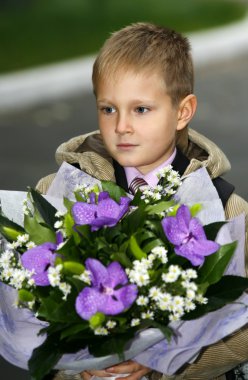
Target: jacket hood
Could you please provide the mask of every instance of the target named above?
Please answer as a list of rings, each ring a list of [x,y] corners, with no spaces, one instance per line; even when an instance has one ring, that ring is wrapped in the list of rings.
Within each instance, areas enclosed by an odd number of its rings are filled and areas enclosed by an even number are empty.
[[[87,134],[75,137],[64,143],[59,146],[55,155],[57,163],[60,165],[65,161],[71,164],[78,164],[82,170],[86,171],[89,174],[101,180],[115,180],[114,171],[112,164],[112,160],[105,148],[99,131],[95,131]],[[209,139],[192,129],[185,129],[183,135],[179,135],[178,137],[177,145],[190,161],[190,163],[186,170],[185,175],[201,167],[205,167],[207,170],[211,178],[219,177],[229,171],[231,167],[228,159],[218,146]]]

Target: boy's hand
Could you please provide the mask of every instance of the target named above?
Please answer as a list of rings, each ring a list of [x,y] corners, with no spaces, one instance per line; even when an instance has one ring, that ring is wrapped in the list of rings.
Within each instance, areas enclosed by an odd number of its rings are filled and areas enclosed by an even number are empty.
[[[111,376],[111,374],[115,374],[118,379],[127,380],[140,380],[140,379],[151,371],[151,369],[140,364],[136,362],[129,360],[131,361],[126,361],[112,367],[106,369],[102,371],[85,371],[81,373],[81,376],[83,380],[89,380],[93,376],[104,377]],[[123,374],[130,374],[127,376],[123,376],[125,377],[120,376]]]

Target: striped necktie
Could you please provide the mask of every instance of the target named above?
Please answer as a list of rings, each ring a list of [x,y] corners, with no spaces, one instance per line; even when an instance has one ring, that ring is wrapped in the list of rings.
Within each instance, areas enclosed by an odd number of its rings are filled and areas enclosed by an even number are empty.
[[[145,186],[149,185],[148,184],[144,179],[139,177],[135,177],[131,182],[129,186],[129,191],[134,195],[140,187]]]

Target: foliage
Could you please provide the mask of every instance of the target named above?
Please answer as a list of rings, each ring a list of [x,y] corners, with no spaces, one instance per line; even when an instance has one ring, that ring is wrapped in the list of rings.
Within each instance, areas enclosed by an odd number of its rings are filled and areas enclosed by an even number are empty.
[[[1,49],[0,72],[6,72],[91,54],[96,52],[110,33],[132,22],[143,21],[148,21],[167,26],[183,32],[190,32],[226,24],[241,18],[246,14],[246,6],[240,2],[220,0],[189,0],[185,2],[178,0],[158,0],[154,3],[149,0],[142,0],[119,2],[112,0],[34,0],[32,1],[11,1],[9,6],[0,6],[0,43]]]
[[[223,223],[218,222],[204,227],[194,215],[201,208],[196,204],[190,208],[177,204],[173,196],[181,182],[177,173],[168,167],[159,173],[160,184],[153,189],[147,187],[137,192],[132,200],[115,184],[104,180],[101,187],[89,188],[86,184],[75,191],[75,201],[64,200],[66,212],[58,212],[37,192],[31,189],[24,206],[24,229],[11,222],[2,215],[0,219],[1,233],[9,243],[0,256],[0,280],[18,290],[19,306],[31,309],[38,318],[50,323],[39,333],[47,335],[44,343],[35,349],[29,362],[30,373],[33,379],[40,380],[53,368],[64,353],[71,353],[87,347],[95,357],[115,353],[122,357],[126,346],[139,331],[152,327],[160,329],[168,340],[173,332],[170,328],[171,321],[194,319],[218,309],[238,298],[248,286],[248,279],[223,275],[236,247],[235,242],[220,246],[214,240]]]

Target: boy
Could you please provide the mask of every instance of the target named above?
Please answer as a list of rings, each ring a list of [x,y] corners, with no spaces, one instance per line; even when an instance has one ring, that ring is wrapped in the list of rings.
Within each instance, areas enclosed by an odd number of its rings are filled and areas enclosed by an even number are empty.
[[[182,175],[187,174],[203,166],[207,168],[222,201],[228,219],[245,212],[246,216],[246,253],[247,246],[248,204],[234,193],[234,187],[219,177],[230,169],[229,161],[216,145],[201,135],[192,130],[188,130],[188,125],[196,112],[197,101],[193,91],[193,67],[189,44],[186,38],[169,29],[146,23],[138,23],[129,26],[113,34],[104,44],[95,62],[93,69],[93,85],[96,99],[100,132],[74,138],[59,147],[56,153],[57,162],[67,161],[99,179],[114,180],[127,191],[134,178],[139,177],[152,186],[156,185],[157,179],[155,174],[160,168],[170,164]],[[245,328],[223,341],[204,349],[193,364],[187,364],[174,376],[163,375],[163,379],[211,379],[225,373],[248,359],[248,328]],[[92,375],[106,376],[110,371],[117,374],[130,373],[126,380],[138,380],[147,373],[152,377],[161,378],[162,374],[156,373],[147,368],[132,361],[127,361],[105,371],[84,371],[80,376],[85,380],[89,380]],[[40,181],[37,187],[42,193],[46,191],[53,177],[49,176]],[[57,374],[56,379],[68,379],[62,372]]]

